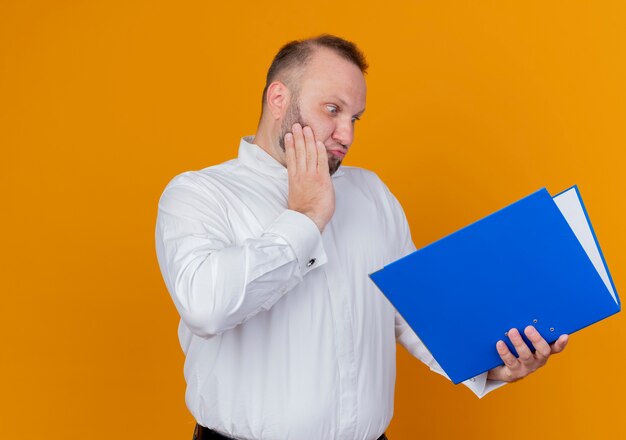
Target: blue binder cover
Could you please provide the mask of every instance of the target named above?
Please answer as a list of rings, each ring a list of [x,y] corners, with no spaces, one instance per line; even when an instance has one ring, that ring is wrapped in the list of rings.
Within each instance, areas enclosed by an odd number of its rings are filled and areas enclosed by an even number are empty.
[[[424,343],[452,381],[456,384],[502,364],[495,348],[496,341],[503,339],[515,353],[505,333],[513,327],[520,329],[532,324],[549,343],[554,342],[561,334],[574,332],[618,312],[622,306],[577,188],[573,187],[553,199],[544,188],[503,209],[409,255],[369,275]]]

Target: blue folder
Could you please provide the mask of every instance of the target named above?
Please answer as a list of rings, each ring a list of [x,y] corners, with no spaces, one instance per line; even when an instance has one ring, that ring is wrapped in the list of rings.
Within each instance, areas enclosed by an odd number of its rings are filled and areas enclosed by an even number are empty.
[[[511,328],[522,329],[532,324],[550,344],[562,334],[570,334],[618,312],[621,304],[577,187],[575,186],[553,198],[544,188],[501,210],[372,273],[370,277],[417,334],[453,382],[458,383],[503,364],[494,345],[502,339],[514,350],[505,334]]]

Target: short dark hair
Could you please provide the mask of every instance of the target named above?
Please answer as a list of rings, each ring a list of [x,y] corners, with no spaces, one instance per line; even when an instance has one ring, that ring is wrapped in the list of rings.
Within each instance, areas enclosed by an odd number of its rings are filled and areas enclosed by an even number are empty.
[[[315,49],[320,48],[326,48],[331,50],[338,55],[357,66],[365,75],[369,66],[363,53],[354,43],[333,35],[327,34],[323,34],[316,37],[302,40],[294,40],[284,45],[275,56],[268,70],[262,98],[262,106],[265,106],[266,95],[269,85],[282,73],[288,70],[306,65]],[[291,88],[294,84],[287,84]]]

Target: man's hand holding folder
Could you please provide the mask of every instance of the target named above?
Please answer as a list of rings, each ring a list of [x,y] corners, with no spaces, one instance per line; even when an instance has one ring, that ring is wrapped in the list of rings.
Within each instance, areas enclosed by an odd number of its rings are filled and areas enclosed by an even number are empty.
[[[524,331],[525,335],[532,344],[535,350],[534,353],[527,345],[517,329],[512,329],[507,332],[508,336],[518,354],[517,358],[509,349],[505,342],[501,340],[497,342],[496,347],[498,353],[504,364],[490,370],[487,378],[491,380],[497,380],[507,382],[512,382],[523,378],[545,365],[551,355],[562,352],[565,348],[569,339],[568,335],[561,335],[553,344],[548,344],[545,340],[533,326],[527,326]]]

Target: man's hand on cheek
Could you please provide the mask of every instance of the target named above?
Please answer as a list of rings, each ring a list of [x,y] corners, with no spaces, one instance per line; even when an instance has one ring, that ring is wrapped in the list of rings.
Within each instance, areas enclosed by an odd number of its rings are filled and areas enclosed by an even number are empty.
[[[312,129],[307,126],[303,127],[297,123],[292,126],[292,133],[286,133],[284,140],[289,183],[288,208],[303,213],[313,220],[321,232],[334,214],[335,198],[334,189],[329,171],[327,153],[323,142],[315,140]]]

